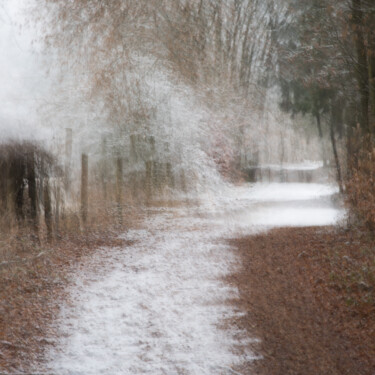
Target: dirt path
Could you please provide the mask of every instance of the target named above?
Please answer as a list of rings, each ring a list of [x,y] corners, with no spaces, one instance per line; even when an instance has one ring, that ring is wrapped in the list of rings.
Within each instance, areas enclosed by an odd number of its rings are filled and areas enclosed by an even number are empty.
[[[249,363],[253,358],[251,352],[239,358],[231,349],[235,345],[239,347],[248,342],[247,337],[237,330],[219,328],[224,318],[235,318],[239,313],[226,302],[238,292],[222,281],[222,277],[228,273],[235,259],[224,241],[218,241],[218,232],[199,217],[193,215],[186,209],[180,210],[162,210],[145,218],[143,229],[127,230],[122,237],[129,245],[100,249],[73,277],[74,281],[68,299],[53,326],[57,344],[46,352],[46,370],[58,374],[164,374],[233,374],[231,368],[245,360]]]
[[[229,275],[239,268],[241,275],[242,254],[237,252],[235,241],[228,246],[227,239],[264,230],[264,226],[312,224],[323,225],[335,222],[340,212],[330,203],[329,196],[336,190],[329,186],[314,184],[261,184],[253,186],[230,187],[221,195],[207,196],[199,205],[155,208],[148,210],[135,230],[126,229],[121,237],[89,239],[87,247],[84,242],[70,240],[47,257],[42,257],[25,269],[1,281],[5,287],[1,307],[4,311],[3,320],[0,324],[0,370],[24,372],[47,370],[57,374],[154,374],[233,374],[236,367],[241,374],[252,374],[254,362],[254,341],[261,332],[248,330],[241,317],[247,314],[249,305],[258,303],[243,297],[243,285],[235,283]],[[267,285],[258,277],[260,297],[267,292]]]
[[[250,367],[242,367],[237,370],[244,374],[273,375],[309,374],[356,375],[375,375],[375,315],[374,282],[369,273],[363,274],[363,268],[372,266],[374,271],[374,255],[369,255],[366,249],[373,252],[374,242],[366,236],[350,232],[339,232],[329,228],[325,229],[306,229],[284,229],[274,230],[268,233],[231,241],[231,245],[235,246],[242,263],[238,273],[232,275],[226,280],[239,289],[240,299],[234,301],[235,305],[246,311],[246,315],[231,323],[248,331],[250,336],[258,336],[261,340],[256,352],[265,358],[256,362]]]

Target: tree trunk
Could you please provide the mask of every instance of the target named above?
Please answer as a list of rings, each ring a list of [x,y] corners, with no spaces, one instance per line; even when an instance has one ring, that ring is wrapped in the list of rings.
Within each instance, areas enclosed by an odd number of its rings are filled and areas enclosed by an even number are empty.
[[[357,65],[357,78],[359,86],[361,99],[360,114],[360,124],[365,133],[370,133],[369,120],[369,72],[367,56],[367,49],[366,47],[363,29],[364,25],[364,21],[362,5],[362,0],[352,0],[352,17],[355,30],[355,42],[358,60]]]
[[[370,46],[368,49],[368,55],[369,77],[369,86],[370,106],[370,119],[371,123],[370,126],[372,131],[375,132],[375,97],[375,36],[373,30],[371,30],[371,34],[369,37],[370,42]],[[375,13],[371,18],[372,25],[375,25]]]
[[[375,50],[373,53],[374,55],[371,57],[369,65],[369,69],[370,87],[371,109],[371,113],[372,119],[375,123]]]
[[[316,119],[318,131],[321,147],[322,151],[323,165],[325,167],[327,167],[327,163],[325,150],[324,143],[323,132],[321,123],[321,119],[319,111],[317,111],[316,114]]]
[[[336,167],[337,179],[339,185],[340,193],[344,192],[343,184],[341,167],[337,149],[337,146],[335,134],[335,130],[339,117],[336,115],[339,113],[340,109],[334,104],[332,104],[331,112],[330,131],[330,135],[333,153]]]

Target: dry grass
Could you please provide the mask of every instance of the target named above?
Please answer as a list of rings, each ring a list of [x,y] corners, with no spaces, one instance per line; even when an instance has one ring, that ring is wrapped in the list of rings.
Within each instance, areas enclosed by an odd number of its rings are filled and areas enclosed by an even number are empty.
[[[261,338],[261,343],[255,349],[265,359],[244,366],[238,370],[245,374],[274,375],[304,374],[371,375],[375,374],[375,284],[371,272],[375,264],[375,241],[367,232],[349,231],[336,231],[332,228],[322,229],[307,228],[305,229],[281,229],[265,234],[233,241],[241,258],[241,263],[239,272],[229,277],[228,281],[238,287],[240,292],[240,299],[233,302],[247,313],[232,323],[248,331],[250,336]]]
[[[101,190],[91,189],[89,200],[89,218],[84,226],[79,213],[79,205],[71,206],[63,211],[59,223],[59,228],[55,226],[53,238],[48,240],[43,217],[40,217],[38,231],[24,223],[19,226],[15,220],[11,224],[4,222],[0,232],[0,372],[31,372],[33,362],[42,363],[44,349],[53,344],[47,337],[54,337],[53,332],[50,332],[50,324],[58,313],[61,301],[66,297],[66,290],[70,282],[69,273],[84,262],[84,259],[102,246],[126,246],[123,240],[119,240],[117,234],[122,232],[127,228],[136,226],[141,213],[130,196],[124,195],[120,213],[117,205],[104,200]]]
[[[101,233],[91,231],[79,236],[66,237],[52,247],[42,246],[38,247],[39,256],[33,258],[29,257],[27,261],[2,267],[0,271],[0,282],[1,286],[0,299],[1,318],[0,323],[0,371],[30,371],[33,361],[40,363],[44,348],[51,343],[45,338],[48,337],[49,324],[59,311],[59,302],[63,298],[66,288],[69,284],[69,272],[100,246],[117,245],[125,245],[116,239],[115,232],[106,231]]]

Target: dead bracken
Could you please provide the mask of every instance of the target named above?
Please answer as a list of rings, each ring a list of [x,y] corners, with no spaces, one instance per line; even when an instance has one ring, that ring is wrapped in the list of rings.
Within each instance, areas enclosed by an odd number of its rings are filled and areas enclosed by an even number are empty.
[[[248,330],[249,335],[258,337],[262,340],[255,348],[257,353],[262,355],[263,359],[256,361],[254,370],[251,366],[238,370],[244,374],[253,373],[261,375],[304,374],[314,375],[327,373],[341,375],[345,374],[372,375],[375,370],[375,297],[373,276],[375,272],[375,251],[364,254],[358,249],[375,247],[374,239],[369,232],[346,231],[330,228],[324,230],[311,228],[301,229],[289,228],[274,230],[268,233],[230,241],[240,256],[239,270],[226,280],[240,289],[240,299],[233,301],[240,309],[244,309],[248,314],[232,323]],[[297,257],[302,248],[306,256]],[[350,263],[341,261],[342,258],[351,259]]]

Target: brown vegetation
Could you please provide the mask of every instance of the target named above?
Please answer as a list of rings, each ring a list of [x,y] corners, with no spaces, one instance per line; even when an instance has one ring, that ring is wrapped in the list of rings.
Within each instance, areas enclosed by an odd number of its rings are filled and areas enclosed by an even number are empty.
[[[115,229],[110,223],[97,222],[97,226],[93,226],[85,231],[75,233],[70,228],[67,232],[61,231],[59,240],[52,244],[35,242],[30,238],[28,230],[22,234],[19,230],[16,235],[1,242],[2,249],[8,248],[13,260],[0,262],[0,372],[31,372],[33,364],[40,366],[43,362],[43,352],[48,346],[53,345],[55,336],[51,330],[51,324],[58,314],[62,302],[67,298],[66,289],[71,283],[70,275],[72,271],[84,265],[87,257],[102,246],[126,246],[125,240],[120,240],[116,234],[120,228]],[[137,212],[128,210],[123,222],[124,227],[135,226],[137,219]]]
[[[261,338],[261,342],[254,350],[264,358],[238,370],[243,374],[278,375],[302,374],[373,375],[375,371],[375,263],[374,240],[368,232],[336,230],[332,228],[308,228],[304,229],[278,229],[267,233],[231,241],[242,260],[239,271],[229,277],[228,281],[239,288],[240,298],[235,303],[247,314],[232,323],[249,332],[249,336]]]
[[[375,192],[374,188],[375,176],[375,148],[373,148],[373,141],[369,136],[363,137],[359,133],[352,137],[349,148],[351,152],[348,158],[349,164],[349,168],[346,185],[346,196],[350,209],[351,218],[354,223],[365,224],[370,231],[375,231]]]
[[[118,240],[116,234],[131,225],[136,225],[138,211],[134,203],[138,195],[131,195],[128,188],[119,199],[118,191],[124,183],[123,175],[119,175],[115,183],[108,177],[104,187],[100,180],[100,174],[96,175],[92,166],[90,177],[87,163],[85,170],[85,196],[80,200],[80,194],[73,187],[77,185],[75,181],[62,174],[62,168],[57,167],[53,157],[37,144],[29,142],[9,142],[0,146],[0,169],[2,173],[0,184],[0,208],[1,212],[0,231],[0,372],[31,371],[33,362],[40,363],[44,349],[52,343],[47,339],[49,324],[59,311],[59,301],[63,301],[65,288],[70,285],[69,273],[84,262],[85,257],[102,246],[124,245],[124,241]],[[119,204],[126,206],[126,210],[118,209]],[[80,208],[81,200],[84,204],[84,213]]]

